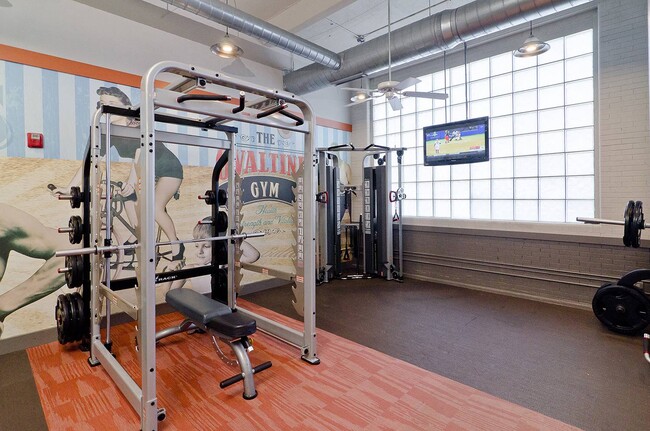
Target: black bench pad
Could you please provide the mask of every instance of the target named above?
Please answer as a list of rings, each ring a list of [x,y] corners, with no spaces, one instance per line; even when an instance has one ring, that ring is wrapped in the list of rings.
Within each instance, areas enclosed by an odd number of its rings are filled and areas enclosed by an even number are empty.
[[[184,288],[169,290],[166,295],[166,299],[167,303],[186,316],[192,321],[200,323],[213,330],[225,336],[233,338],[237,338],[253,334],[256,330],[256,323],[254,319],[250,319],[233,312],[228,306],[217,301],[211,299],[193,290]]]

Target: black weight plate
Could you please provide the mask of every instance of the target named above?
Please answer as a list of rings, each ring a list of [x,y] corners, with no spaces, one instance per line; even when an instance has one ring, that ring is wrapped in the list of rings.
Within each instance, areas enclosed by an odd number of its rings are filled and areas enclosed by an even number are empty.
[[[228,257],[227,244],[225,240],[220,241],[213,241],[213,258],[212,265],[224,265],[228,263]]]
[[[69,288],[76,288],[81,286],[83,281],[83,257],[78,255],[73,256],[66,256],[65,261],[66,267],[70,269],[65,273],[65,277],[66,283]]]
[[[76,303],[77,307],[77,335],[76,340],[82,341],[84,335],[84,331],[86,327],[85,317],[84,302],[81,294],[77,292],[73,292],[71,300]]]
[[[650,322],[650,301],[638,288],[615,285],[608,285],[598,289],[592,301],[592,308],[597,318],[609,329],[615,332],[628,335],[636,334],[643,330]]]
[[[624,231],[623,242],[626,247],[630,247],[632,243],[632,231],[633,227],[632,226],[634,222],[634,211],[635,201],[630,200],[627,205],[624,214]]]
[[[68,327],[69,333],[68,340],[71,342],[77,341],[79,332],[78,327],[78,319],[79,315],[77,307],[76,301],[71,294],[66,294],[68,301],[70,305],[70,322]]]
[[[57,325],[57,337],[60,344],[67,344],[70,340],[70,321],[71,313],[69,300],[66,294],[58,295],[57,304],[55,308],[55,314]]]
[[[75,215],[70,217],[69,221],[68,226],[71,230],[69,233],[69,240],[71,244],[77,244],[81,242],[83,235],[83,226],[81,217]]]
[[[205,201],[205,203],[209,205],[213,205],[215,202],[215,195],[213,191],[211,190],[206,190],[204,195],[206,196]]]
[[[226,205],[227,201],[227,191],[223,189],[218,189],[217,194],[217,199],[218,205]]]
[[[223,211],[219,211],[217,215],[216,223],[215,224],[216,232],[220,233],[225,232],[227,231],[228,225],[228,218],[227,213]]]
[[[79,208],[83,199],[83,195],[79,186],[74,186],[70,188],[70,192],[71,196],[70,203],[71,208]]]
[[[645,227],[644,217],[642,205],[642,201],[636,201],[634,208],[634,222],[632,226],[632,234],[631,243],[632,247],[637,248],[640,246],[641,230],[643,230]]]

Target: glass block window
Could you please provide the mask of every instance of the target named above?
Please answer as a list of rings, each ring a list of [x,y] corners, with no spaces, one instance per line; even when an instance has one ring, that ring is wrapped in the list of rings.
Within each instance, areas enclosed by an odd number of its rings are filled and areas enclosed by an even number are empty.
[[[552,50],[538,57],[516,58],[509,52],[476,61],[446,70],[419,77],[421,81],[413,90],[443,92],[449,94],[447,101],[418,98],[402,98],[402,111],[393,111],[383,98],[373,99],[373,128],[374,142],[381,145],[400,146],[408,149],[404,158],[403,185],[408,197],[403,206],[404,216],[410,216],[550,222],[573,222],[577,216],[593,217],[595,172],[594,145],[594,90],[593,29],[548,41]],[[422,127],[465,119],[468,111],[470,118],[490,116],[490,161],[474,164],[428,167],[423,166]],[[397,181],[396,171],[393,180]]]

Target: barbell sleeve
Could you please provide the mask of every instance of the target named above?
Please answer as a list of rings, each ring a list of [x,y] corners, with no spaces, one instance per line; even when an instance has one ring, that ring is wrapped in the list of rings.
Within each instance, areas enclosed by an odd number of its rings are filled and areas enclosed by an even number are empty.
[[[610,220],[606,219],[594,218],[590,218],[578,217],[577,216],[576,221],[585,223],[590,224],[603,224],[616,225],[620,225],[624,226],[626,222],[622,221]]]
[[[598,224],[619,225],[624,226],[626,222],[622,221],[619,221],[606,219],[594,218],[590,218],[578,217],[577,216],[576,221],[581,222],[588,224]],[[648,228],[648,224],[644,222],[643,229]]]
[[[73,228],[69,227],[59,227],[57,230],[58,233],[69,233],[73,232]]]

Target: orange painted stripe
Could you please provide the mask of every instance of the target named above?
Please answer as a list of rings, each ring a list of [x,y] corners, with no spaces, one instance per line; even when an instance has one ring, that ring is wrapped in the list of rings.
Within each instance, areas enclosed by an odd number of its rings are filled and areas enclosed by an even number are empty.
[[[0,44],[0,59],[17,63],[80,76],[117,83],[134,87],[140,87],[141,77],[137,75],[113,70],[80,62],[22,49]]]
[[[316,117],[316,124],[320,126],[333,128],[338,129],[343,131],[352,132],[352,125],[348,123],[339,122],[334,120],[331,120],[319,117]]]
[[[141,83],[141,76],[72,60],[62,58],[1,44],[0,45],[0,60],[8,61],[49,70],[71,74],[133,87],[140,87]],[[316,117],[316,124],[324,127],[328,127],[350,132],[352,131],[352,125],[319,117]],[[157,82],[157,87],[162,87],[168,84],[164,82]],[[233,103],[238,104],[237,99]]]

